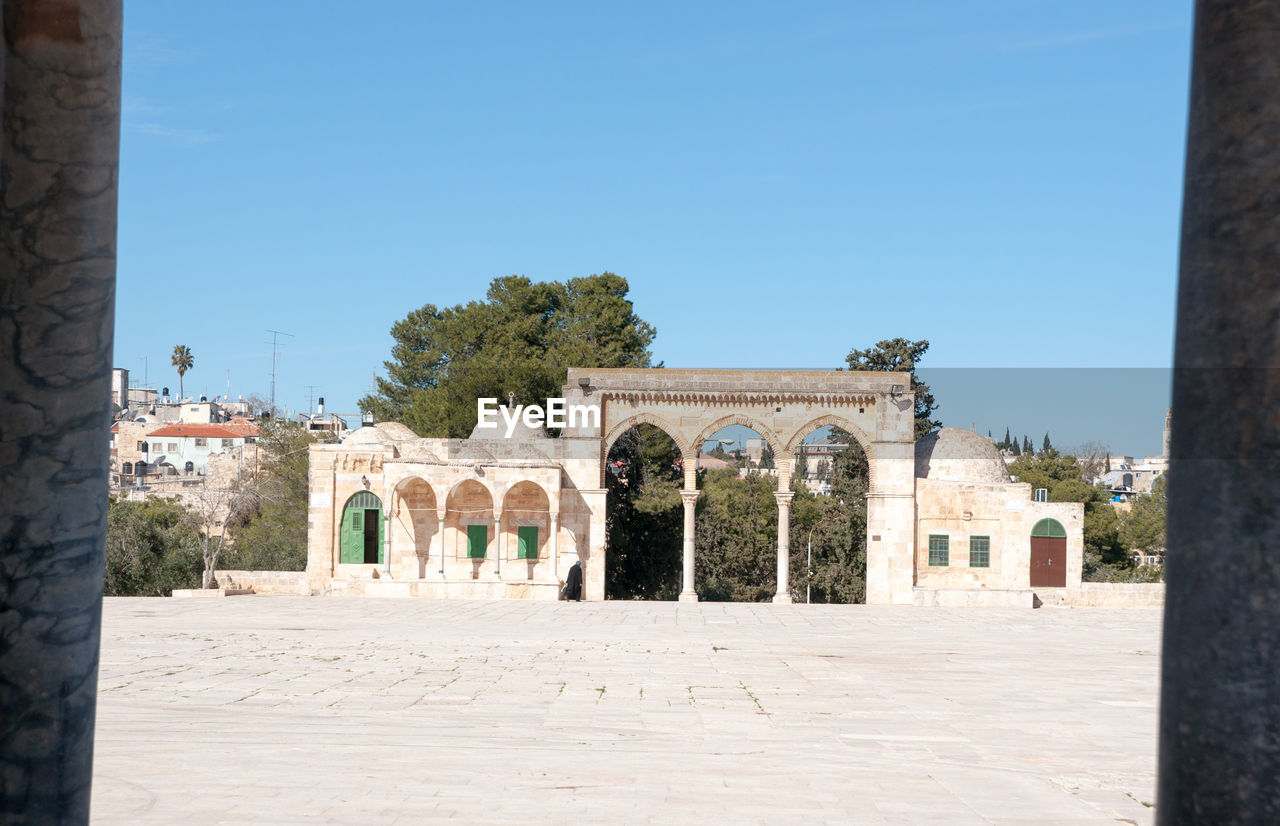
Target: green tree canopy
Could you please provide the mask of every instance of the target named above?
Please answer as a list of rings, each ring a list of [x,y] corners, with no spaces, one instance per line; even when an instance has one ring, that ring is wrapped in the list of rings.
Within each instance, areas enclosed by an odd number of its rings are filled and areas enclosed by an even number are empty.
[[[626,279],[609,272],[562,282],[533,282],[524,276],[505,276],[492,281],[484,300],[442,309],[428,303],[394,325],[391,331],[394,341],[386,379],[378,378],[375,393],[360,400],[359,405],[380,420],[399,420],[424,437],[467,437],[476,423],[476,398],[489,397],[529,404],[559,395],[570,367],[649,367],[654,328],[634,314]]]
[[[1131,509],[1120,522],[1120,537],[1126,548],[1137,549],[1149,554],[1163,550],[1166,544],[1167,491],[1166,477],[1160,476],[1155,481],[1149,494],[1137,496],[1131,499]]]
[[[874,347],[863,350],[854,349],[845,357],[849,370],[881,371],[886,372],[906,372],[910,374],[910,389],[915,395],[915,436],[917,440],[934,429],[941,427],[941,421],[932,418],[937,405],[928,385],[918,379],[916,369],[919,362],[930,346],[928,340],[912,341],[900,338],[879,341]]]
[[[113,497],[109,500],[104,593],[109,596],[169,596],[174,588],[200,588],[202,565],[200,541],[195,520],[180,504],[162,497],[154,497],[138,502],[119,500]]]
[[[272,419],[261,424],[258,442],[260,468],[254,507],[242,514],[230,530],[234,542],[225,556],[224,567],[233,569],[302,571],[306,566],[309,446],[321,439],[294,422]],[[333,439],[332,434],[324,433],[324,440]]]

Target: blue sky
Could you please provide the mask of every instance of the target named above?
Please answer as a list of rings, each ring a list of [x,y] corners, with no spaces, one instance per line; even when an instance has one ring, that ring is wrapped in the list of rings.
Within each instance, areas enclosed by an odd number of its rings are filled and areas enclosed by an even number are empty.
[[[168,359],[175,343],[190,345],[197,363],[186,379],[187,393],[225,393],[229,369],[232,395],[270,392],[270,328],[294,334],[280,350],[277,401],[305,410],[309,384],[339,412],[351,412],[390,352],[390,325],[424,303],[448,305],[480,298],[492,277],[513,273],[554,280],[610,270],[629,278],[638,314],[656,326],[655,357],[673,367],[834,368],[848,351],[894,335],[933,342],[924,367],[1168,367],[1171,357],[1192,6],[1190,2],[932,2],[572,4],[568,3],[282,2],[172,3],[131,0],[126,10],[116,364],[157,386],[178,384]],[[1013,426],[997,407],[978,428]],[[1053,430],[1055,409],[1026,431]]]

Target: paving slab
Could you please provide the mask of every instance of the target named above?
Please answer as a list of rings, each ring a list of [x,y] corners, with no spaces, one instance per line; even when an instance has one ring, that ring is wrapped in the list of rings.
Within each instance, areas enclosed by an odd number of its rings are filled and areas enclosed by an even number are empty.
[[[92,820],[97,824],[498,823],[592,821],[638,823],[1152,823],[1154,798],[1161,611],[1146,609],[985,609],[745,604],[487,602],[251,596],[230,600],[107,599],[104,612]]]

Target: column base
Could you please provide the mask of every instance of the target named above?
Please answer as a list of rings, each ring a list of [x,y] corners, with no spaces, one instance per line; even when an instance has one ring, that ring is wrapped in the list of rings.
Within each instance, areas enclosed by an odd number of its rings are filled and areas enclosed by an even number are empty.
[[[772,599],[772,603],[783,604],[792,604],[793,600],[790,594],[775,594]]]
[[[678,602],[692,603],[696,603],[699,601],[696,592],[692,593],[681,593],[678,598]]]

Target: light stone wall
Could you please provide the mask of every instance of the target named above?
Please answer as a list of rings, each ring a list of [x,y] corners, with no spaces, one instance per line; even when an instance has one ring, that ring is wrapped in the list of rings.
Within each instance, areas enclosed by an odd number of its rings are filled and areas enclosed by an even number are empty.
[[[266,594],[304,596],[309,595],[310,590],[306,573],[301,571],[268,571],[216,570],[214,576],[221,589],[240,590],[248,590],[255,594]]]
[[[1084,582],[1074,588],[1067,589],[1063,604],[1072,607],[1133,608],[1163,608],[1165,601],[1165,583],[1114,583]]]
[[[996,484],[917,479],[915,501],[917,534],[915,538],[916,585],[929,588],[967,588],[1022,589],[1030,587],[1030,534],[1036,522],[1047,517],[1057,519],[1067,532],[1067,588],[1079,587],[1081,581],[1083,558],[1083,505],[1079,503],[1043,503],[1031,501],[1031,485],[1024,483]],[[969,539],[972,535],[990,537],[990,568],[969,568]],[[946,534],[949,538],[949,564],[945,567],[931,567],[928,563],[929,534]]]

